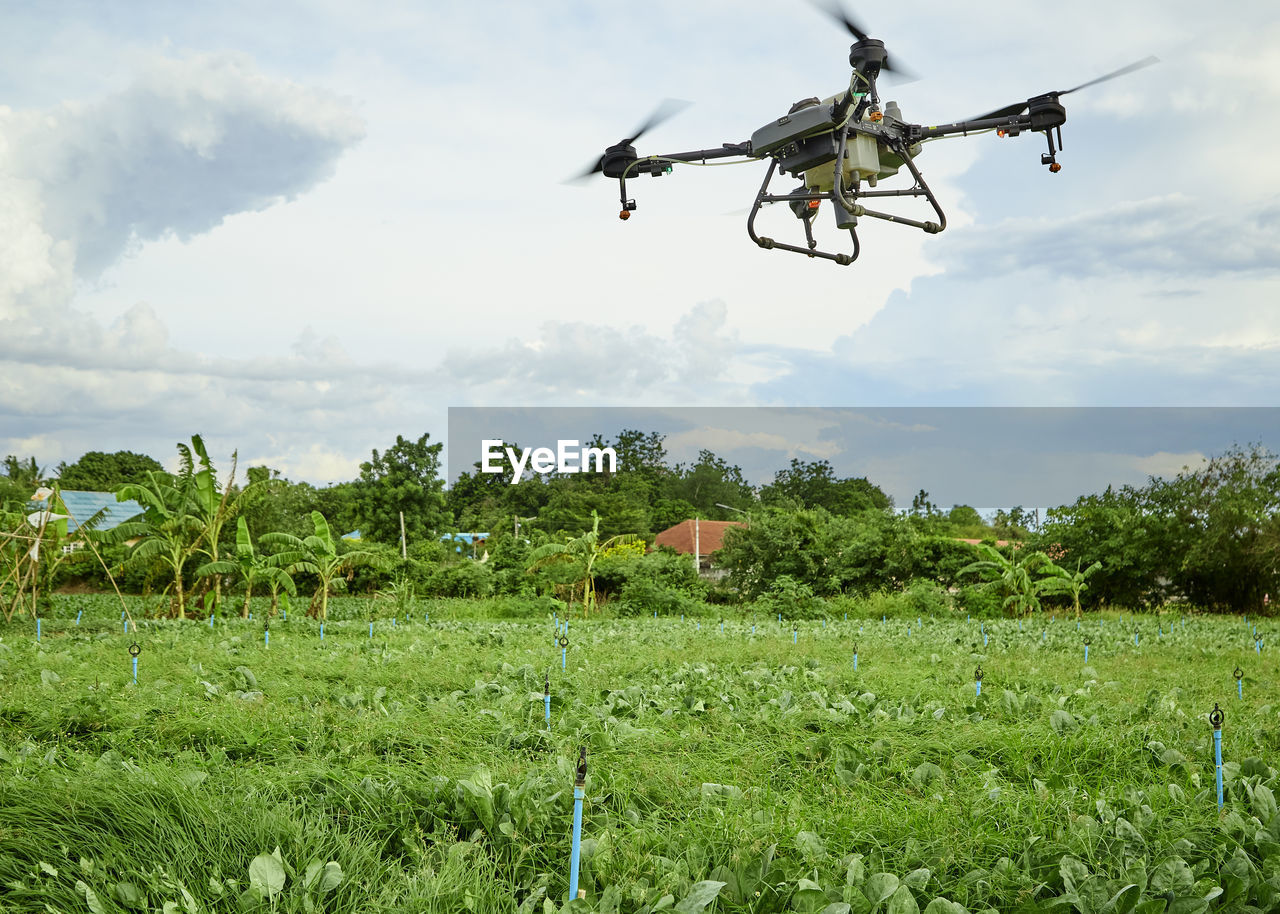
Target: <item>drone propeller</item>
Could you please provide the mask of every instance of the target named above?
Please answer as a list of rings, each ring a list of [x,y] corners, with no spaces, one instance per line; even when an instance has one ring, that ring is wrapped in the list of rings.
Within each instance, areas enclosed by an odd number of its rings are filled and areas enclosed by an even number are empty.
[[[814,6],[843,27],[856,41],[860,42],[868,40],[870,36],[867,32],[838,0],[810,0]],[[891,58],[886,57],[881,69],[889,71],[901,80],[913,80],[917,78],[913,72],[900,63],[894,64]]]
[[[1159,62],[1158,58],[1154,56],[1149,56],[1141,60],[1130,64],[1117,70],[1086,82],[1067,90],[1061,90],[1045,93],[1045,96],[1059,97],[1136,71]],[[1030,100],[1015,103],[987,113],[972,119],[977,120],[1015,116],[1029,108]]]
[[[659,104],[645,121],[635,129],[632,136],[623,139],[616,145],[624,147],[632,145],[645,134],[690,106],[691,102],[677,99],[666,98]],[[569,181],[580,181],[588,178],[592,175],[603,171],[605,156],[601,155],[595,162],[580,173],[572,177]]]

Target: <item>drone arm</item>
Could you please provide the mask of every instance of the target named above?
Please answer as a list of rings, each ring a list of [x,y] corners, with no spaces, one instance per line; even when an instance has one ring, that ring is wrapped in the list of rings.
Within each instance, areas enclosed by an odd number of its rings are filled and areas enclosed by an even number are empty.
[[[1007,130],[1012,133],[1033,129],[1031,116],[1026,115],[1009,116],[962,121],[933,126],[912,125],[908,132],[913,142],[950,136],[965,135],[992,130]]]
[[[654,156],[636,157],[630,161],[618,176],[621,208],[619,215],[625,221],[636,208],[635,201],[627,197],[626,182],[628,177],[643,174],[658,177],[670,171],[672,162],[704,162],[709,159],[751,154],[751,142],[733,144],[727,143],[718,148],[707,149]]]
[[[750,142],[733,144],[728,142],[717,148],[706,149],[644,157],[637,160],[635,172],[661,173],[665,171],[665,165],[670,162],[696,162],[739,155],[750,155]]]

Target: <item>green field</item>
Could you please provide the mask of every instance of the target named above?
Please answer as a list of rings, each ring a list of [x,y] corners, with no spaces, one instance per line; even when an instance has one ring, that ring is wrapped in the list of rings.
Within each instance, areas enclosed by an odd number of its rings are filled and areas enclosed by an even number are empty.
[[[1178,911],[1280,910],[1280,819],[1276,804],[1280,703],[1275,655],[1240,617],[1123,616],[1028,621],[866,617],[866,607],[797,623],[720,617],[571,621],[565,670],[550,618],[489,618],[501,605],[440,601],[420,606],[412,619],[377,618],[370,638],[366,601],[337,600],[322,643],[318,624],[297,614],[272,623],[268,648],[261,621],[142,621],[126,636],[114,597],[62,596],[39,636],[29,619],[0,628],[0,910],[11,911],[719,911]],[[573,767],[581,745],[589,752],[580,883],[587,896],[567,906]],[[1225,809],[1217,810],[1209,709],[1224,707]],[[544,724],[543,684],[551,673],[551,729]],[[141,645],[136,686],[126,648]],[[1231,672],[1238,664],[1245,675],[1241,701]],[[982,697],[975,697],[974,669],[983,667]]]

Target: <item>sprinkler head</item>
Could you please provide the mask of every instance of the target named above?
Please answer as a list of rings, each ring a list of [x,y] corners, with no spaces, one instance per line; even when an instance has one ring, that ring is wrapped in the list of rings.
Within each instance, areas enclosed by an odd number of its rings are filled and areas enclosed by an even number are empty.
[[[1091,645],[1091,638],[1087,636],[1083,639],[1083,643],[1086,647],[1087,646]]]
[[[575,786],[582,787],[585,783],[585,779],[587,771],[586,750],[586,746],[580,747],[575,777]]]
[[[566,649],[570,641],[566,635],[562,635],[558,641],[559,646]]]
[[[1243,671],[1238,665],[1234,670],[1232,676],[1237,680],[1241,680],[1243,676]]]
[[[982,681],[984,677],[983,671],[980,665],[975,669],[975,681]]]
[[[1208,715],[1209,721],[1215,730],[1221,729],[1225,715],[1216,702],[1214,708]]]
[[[128,653],[134,658],[138,657],[141,651],[140,645],[135,641],[128,647]]]

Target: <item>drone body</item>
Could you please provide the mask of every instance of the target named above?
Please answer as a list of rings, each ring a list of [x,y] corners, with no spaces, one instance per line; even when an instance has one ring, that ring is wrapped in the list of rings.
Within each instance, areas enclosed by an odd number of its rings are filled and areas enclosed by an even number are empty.
[[[657,177],[671,172],[675,164],[705,164],[708,160],[739,156],[741,161],[769,161],[768,173],[758,191],[747,222],[748,235],[761,248],[785,250],[848,265],[861,253],[857,229],[860,218],[873,218],[916,228],[933,235],[946,229],[946,215],[914,162],[927,141],[994,131],[1002,137],[1028,132],[1043,133],[1049,149],[1040,160],[1054,174],[1062,168],[1055,157],[1062,148],[1061,128],[1067,119],[1061,96],[1157,62],[1153,56],[1071,89],[1045,93],[974,118],[930,127],[906,121],[896,101],[881,105],[877,83],[882,71],[902,71],[891,64],[883,42],[870,37],[839,9],[827,11],[856,39],[848,54],[852,73],[847,90],[825,99],[809,98],[798,102],[783,116],[757,129],[745,143],[726,143],[717,148],[639,157],[634,144],[641,135],[675,112],[672,103],[665,103],[630,137],[610,147],[582,177],[599,172],[619,181],[622,220],[629,218],[637,203],[627,196],[626,179],[643,174]],[[757,234],[755,220],[764,205],[786,202],[803,226],[804,247]],[[853,249],[848,253],[819,250],[814,235],[814,219],[823,201],[831,202],[837,230],[849,232]],[[923,197],[937,219],[923,220],[881,210],[882,203],[896,197]],[[768,188],[780,172],[802,181],[790,192],[774,193]],[[880,190],[878,182],[898,176],[904,167],[912,180],[910,187]]]

